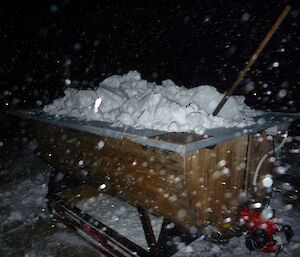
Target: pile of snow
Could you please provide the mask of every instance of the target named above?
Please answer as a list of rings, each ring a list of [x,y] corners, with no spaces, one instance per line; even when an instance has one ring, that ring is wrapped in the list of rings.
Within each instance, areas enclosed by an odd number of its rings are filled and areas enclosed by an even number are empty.
[[[55,100],[52,104],[44,106],[44,111],[51,114],[75,117],[85,120],[97,120],[111,122],[117,126],[131,126],[137,128],[143,128],[154,129],[173,132],[190,132],[203,133],[205,129],[219,127],[243,127],[249,125],[253,122],[252,117],[259,113],[245,105],[243,96],[231,96],[216,118],[211,114],[224,95],[220,93],[213,87],[209,86],[201,86],[188,89],[184,87],[180,87],[170,80],[163,81],[161,86],[141,79],[141,75],[136,71],[131,71],[127,74],[122,76],[116,75],[110,77],[101,82],[98,88],[94,90],[80,90],[69,88],[65,90],[65,96]]]

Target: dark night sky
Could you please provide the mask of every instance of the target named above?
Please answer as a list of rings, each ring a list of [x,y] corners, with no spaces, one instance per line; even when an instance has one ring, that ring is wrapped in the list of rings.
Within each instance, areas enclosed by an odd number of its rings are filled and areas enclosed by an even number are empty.
[[[205,84],[213,85],[223,92],[228,89],[280,13],[288,2],[275,0],[262,1],[145,1],[66,1],[1,1],[0,6],[1,27],[0,72],[1,79],[0,96],[2,109],[33,107],[50,102],[54,98],[63,94],[66,79],[71,79],[72,86],[84,88],[97,86],[99,81],[112,74],[123,74],[130,70],[137,70],[142,73],[143,78],[159,82],[169,78],[179,85],[190,87]],[[299,112],[299,100],[297,93],[299,86],[299,21],[300,7],[294,4],[294,8],[275,35],[247,77],[238,93],[246,95],[249,105],[280,111]],[[279,91],[286,93],[284,97],[278,97]],[[272,67],[273,62],[278,62],[280,67]]]

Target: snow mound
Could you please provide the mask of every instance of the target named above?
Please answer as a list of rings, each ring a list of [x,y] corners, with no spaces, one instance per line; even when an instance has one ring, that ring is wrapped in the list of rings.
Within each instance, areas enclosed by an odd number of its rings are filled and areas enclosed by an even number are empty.
[[[65,96],[57,99],[51,104],[45,106],[44,111],[50,114],[75,117],[85,120],[97,120],[110,122],[117,126],[131,126],[137,128],[144,128],[175,132],[188,132],[203,133],[204,129],[219,127],[243,127],[251,124],[253,121],[252,117],[259,113],[251,109],[244,103],[245,98],[242,96],[231,96],[218,115],[214,117],[212,113],[219,102],[221,101],[223,94],[219,93],[214,87],[205,85],[196,87],[189,89],[177,86],[172,80],[164,80],[161,85],[141,79],[141,75],[136,71],[131,71],[127,74],[122,76],[116,75],[109,77],[100,83],[98,88],[94,90],[79,90],[72,88],[65,89]]]

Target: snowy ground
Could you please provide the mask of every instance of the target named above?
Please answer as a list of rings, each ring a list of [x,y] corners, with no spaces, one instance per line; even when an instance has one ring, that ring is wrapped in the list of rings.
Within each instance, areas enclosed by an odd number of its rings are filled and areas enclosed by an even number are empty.
[[[48,214],[45,204],[45,195],[47,191],[47,183],[51,169],[31,152],[30,147],[24,147],[17,156],[11,157],[12,161],[0,165],[0,256],[22,256],[27,257],[68,256],[101,256],[96,251]],[[272,205],[276,210],[276,215],[284,223],[292,225],[295,234],[287,249],[287,255],[281,252],[280,256],[300,256],[300,205],[298,200],[299,192],[294,190],[300,187],[300,176],[296,174],[300,166],[298,142],[294,141],[285,146],[284,159],[278,166],[288,168],[286,175],[280,175],[276,183],[276,191],[273,196]],[[210,257],[229,256],[249,257],[249,252],[244,245],[244,237],[234,238],[227,244],[215,244],[199,239],[183,249],[174,256]],[[127,230],[126,225],[119,220],[124,216],[129,217],[129,223],[137,224],[137,217],[132,208],[115,201],[115,205],[119,208],[111,208],[112,198],[102,198],[103,208],[102,218],[107,220],[111,226],[118,227],[134,238],[134,231]],[[252,253],[252,256],[272,256],[272,254]],[[84,207],[89,210],[88,206]]]

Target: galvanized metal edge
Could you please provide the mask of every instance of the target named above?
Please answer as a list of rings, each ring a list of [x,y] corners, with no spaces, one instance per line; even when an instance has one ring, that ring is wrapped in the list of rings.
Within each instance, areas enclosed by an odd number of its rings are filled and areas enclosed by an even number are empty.
[[[100,121],[84,121],[69,117],[57,117],[53,115],[49,115],[40,110],[30,110],[28,111],[20,111],[10,112],[10,114],[27,119],[35,120],[50,124],[64,127],[101,136],[110,137],[120,139],[126,137],[135,142],[147,146],[166,150],[179,153],[185,153],[195,151],[199,149],[215,145],[221,142],[229,140],[243,135],[261,132],[275,126],[290,123],[295,120],[300,119],[300,114],[270,113],[266,113],[260,116],[253,118],[255,119],[255,123],[248,127],[218,128],[205,130],[205,133],[211,137],[185,145],[167,142],[150,138],[167,133],[166,131],[162,131],[146,129],[137,129],[130,127],[125,128],[123,127],[114,127],[111,123]]]
[[[9,114],[25,119],[34,120],[53,125],[59,126],[93,134],[101,136],[109,137],[119,139],[128,138],[135,142],[146,146],[158,148],[179,153],[183,153],[185,149],[182,145],[165,142],[149,138],[164,134],[169,132],[163,131],[154,130],[146,129],[142,129],[138,130],[131,127],[125,128],[118,127],[114,127],[111,123],[99,121],[84,121],[69,117],[57,117],[53,115],[49,115],[39,110],[31,110],[29,111],[18,111],[10,112]]]
[[[219,128],[209,129],[205,131],[205,135],[206,134],[213,137],[208,139],[195,142],[186,145],[185,152],[189,152],[197,150],[201,148],[208,147],[219,143],[225,141],[248,134],[252,134],[264,131],[272,127],[281,125],[289,124],[295,120],[300,119],[300,114],[291,114],[275,113],[269,112],[271,113],[266,113],[262,115],[255,117],[254,118],[255,123],[249,126],[245,127]]]

